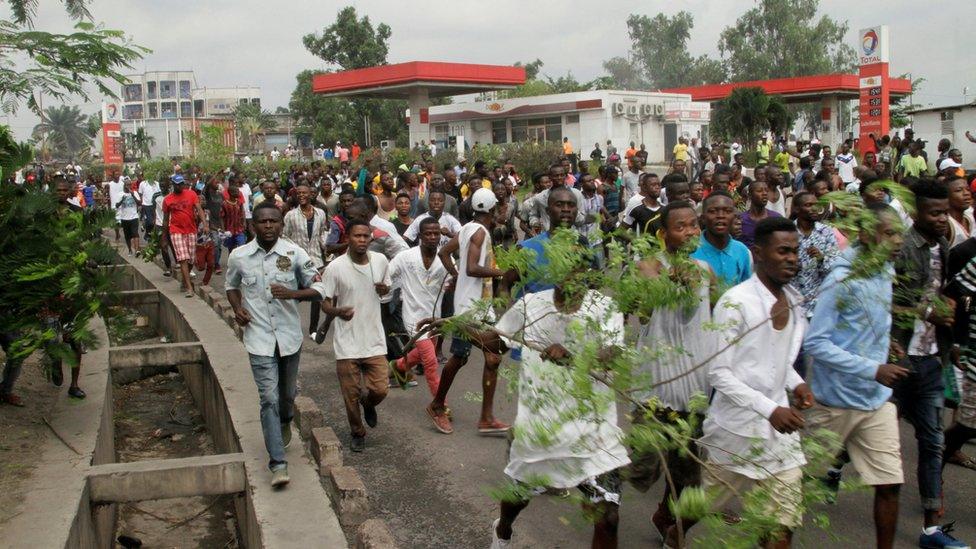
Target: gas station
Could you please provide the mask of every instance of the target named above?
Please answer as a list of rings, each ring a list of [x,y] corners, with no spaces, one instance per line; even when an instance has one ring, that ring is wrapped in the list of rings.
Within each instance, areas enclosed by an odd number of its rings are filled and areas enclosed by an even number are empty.
[[[736,88],[760,87],[768,94],[780,96],[786,103],[802,103],[819,102],[821,106],[821,117],[822,143],[834,145],[843,140],[838,129],[840,125],[840,100],[859,99],[859,139],[866,139],[870,133],[879,138],[889,132],[889,115],[891,101],[901,99],[911,94],[912,88],[910,79],[889,77],[889,42],[887,25],[861,29],[857,48],[860,68],[858,74],[831,74],[685,87],[662,90],[666,92],[690,94],[694,101],[715,102],[724,99]]]
[[[325,97],[349,97],[408,100],[411,115],[409,119],[409,144],[430,139],[429,112],[431,98],[444,97],[497,90],[510,89],[525,83],[526,77],[524,67],[420,61],[416,61],[330,73],[316,74],[312,80],[312,91]]]

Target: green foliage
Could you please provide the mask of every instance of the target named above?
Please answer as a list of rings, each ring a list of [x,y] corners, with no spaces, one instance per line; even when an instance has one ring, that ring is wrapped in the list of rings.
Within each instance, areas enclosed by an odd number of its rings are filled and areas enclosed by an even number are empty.
[[[139,164],[140,170],[145,178],[151,181],[160,181],[168,177],[173,173],[173,162],[167,158],[156,158],[152,159],[146,159],[140,160]]]
[[[827,16],[815,17],[820,8],[820,0],[762,0],[737,19],[736,24],[723,30],[719,43],[719,49],[728,60],[729,76],[732,81],[743,81],[833,73],[852,70],[856,60],[854,49],[846,44],[847,22],[840,23]]]
[[[111,273],[97,265],[111,263],[115,254],[103,239],[95,237],[101,230],[115,224],[111,213],[100,211],[70,212],[57,206],[54,196],[33,186],[2,185],[0,189],[0,313],[0,332],[19,334],[13,353],[23,357],[40,348],[55,357],[72,359],[72,355],[49,326],[48,319],[57,319],[73,340],[93,347],[96,342],[88,326],[92,318],[104,312],[104,298],[111,295],[115,286]]]
[[[629,61],[632,66],[639,67],[640,74],[628,76],[630,83],[658,89],[720,82],[724,80],[724,67],[721,63],[706,56],[693,57],[688,53],[687,42],[694,24],[692,15],[684,10],[670,17],[662,13],[650,18],[645,15],[631,15],[627,20],[628,33],[631,41],[631,57],[626,61],[618,57],[606,62],[619,74]]]
[[[105,83],[110,80],[122,85],[126,80],[123,72],[132,68],[132,64],[150,51],[129,41],[122,31],[105,29],[88,22],[80,22],[75,25],[75,33],[61,34],[23,29],[20,23],[0,20],[0,112],[15,112],[19,102],[25,101],[31,110],[41,115],[36,98],[41,94],[61,101],[73,95],[89,101],[88,90],[95,88],[101,96],[115,97],[115,90]],[[84,3],[73,0],[69,4],[80,5]],[[29,1],[17,3],[30,5]],[[27,57],[22,63],[20,57]]]
[[[299,124],[301,132],[310,134],[315,143],[333,144],[337,139],[349,144],[353,139],[365,144],[364,119],[368,119],[374,143],[387,138],[401,145],[406,145],[405,117],[406,102],[389,100],[328,98],[312,93],[311,79],[314,74],[322,71],[306,70],[297,75],[297,84],[289,102],[289,109]],[[320,34],[308,34],[303,37],[303,43],[308,51],[341,71],[386,64],[391,28],[382,23],[374,28],[368,16],[358,17],[355,7],[347,6],[338,13],[336,21]]]
[[[509,90],[505,90],[498,93],[499,98],[515,98],[564,93],[569,93],[597,89],[605,89],[613,87],[613,82],[605,78],[599,78],[586,82],[580,82],[569,72],[565,75],[554,78],[548,75],[543,75],[540,79],[540,72],[543,65],[541,60],[537,59],[532,62],[524,65],[520,62],[516,62],[514,66],[524,66],[526,70],[526,83]]]
[[[227,163],[231,161],[233,153],[233,147],[224,143],[224,127],[208,125],[201,125],[199,133],[189,134],[189,140],[195,153],[194,158],[194,163],[199,165],[208,173],[215,173],[225,167]]]
[[[0,183],[4,182],[6,178],[14,176],[15,172],[30,163],[33,158],[33,150],[29,144],[16,142],[11,133],[9,127],[0,124]]]
[[[56,159],[63,160],[73,160],[82,150],[90,148],[91,141],[87,134],[87,119],[82,113],[80,107],[74,106],[60,105],[45,108],[40,122],[34,127],[32,132],[34,139],[46,139],[49,144]]]
[[[126,152],[128,158],[131,154],[135,158],[149,158],[151,155],[151,148],[155,143],[155,138],[147,133],[144,127],[138,127],[134,133],[124,133]]]
[[[245,103],[237,106],[234,112],[235,123],[241,150],[255,152],[257,138],[275,127],[275,121],[272,115],[267,110],[262,110],[259,106],[249,103]]]
[[[748,149],[752,149],[763,131],[770,128],[776,133],[781,133],[791,125],[785,103],[779,96],[767,95],[760,87],[749,88],[738,88],[732,91],[728,97],[718,102],[711,112],[712,117],[710,131],[711,135],[721,135],[737,139]]]

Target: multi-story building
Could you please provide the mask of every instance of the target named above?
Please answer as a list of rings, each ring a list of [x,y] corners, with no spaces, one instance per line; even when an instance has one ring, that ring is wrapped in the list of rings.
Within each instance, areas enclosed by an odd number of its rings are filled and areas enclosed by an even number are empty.
[[[199,132],[200,126],[215,125],[224,128],[226,144],[236,146],[235,130],[233,120],[234,110],[241,104],[261,105],[260,88],[253,86],[215,87],[198,87],[193,71],[154,71],[141,74],[127,75],[128,83],[122,85],[121,94],[122,133],[134,134],[140,127],[150,138],[150,151],[152,156],[183,156],[192,152],[188,136]]]

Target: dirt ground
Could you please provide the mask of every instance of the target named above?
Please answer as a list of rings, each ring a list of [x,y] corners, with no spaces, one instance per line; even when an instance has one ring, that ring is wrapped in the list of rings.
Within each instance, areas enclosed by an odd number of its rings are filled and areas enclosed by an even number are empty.
[[[211,455],[215,453],[213,442],[180,374],[173,371],[114,388],[116,450],[119,462]],[[232,496],[180,498],[125,504],[120,507],[117,534],[139,539],[144,547],[190,547],[213,548],[237,547],[236,528],[232,513],[233,503]]]
[[[70,404],[73,400],[66,397],[67,379],[61,388],[55,387],[46,380],[41,369],[41,359],[38,353],[26,360],[14,390],[25,402],[26,406],[22,408],[0,404],[0,526],[17,515],[26,491],[33,465],[38,459],[45,443],[54,436],[41,417],[49,414],[58,398],[68,399]],[[65,371],[66,379],[69,372]]]

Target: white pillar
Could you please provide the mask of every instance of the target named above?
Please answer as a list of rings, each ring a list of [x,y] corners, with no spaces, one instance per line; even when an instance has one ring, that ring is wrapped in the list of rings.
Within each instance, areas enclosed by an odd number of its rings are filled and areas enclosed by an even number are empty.
[[[822,130],[820,139],[823,145],[830,146],[833,151],[841,140],[840,123],[840,101],[838,96],[834,95],[829,95],[824,97],[821,103],[821,126]],[[829,113],[829,116],[823,116]]]
[[[422,140],[426,142],[430,141],[430,130],[428,121],[421,122],[422,111],[426,119],[426,112],[430,105],[428,90],[425,88],[416,88],[411,90],[408,100],[408,104],[410,111],[409,134],[409,140],[408,147],[413,147],[414,143],[418,143]]]

